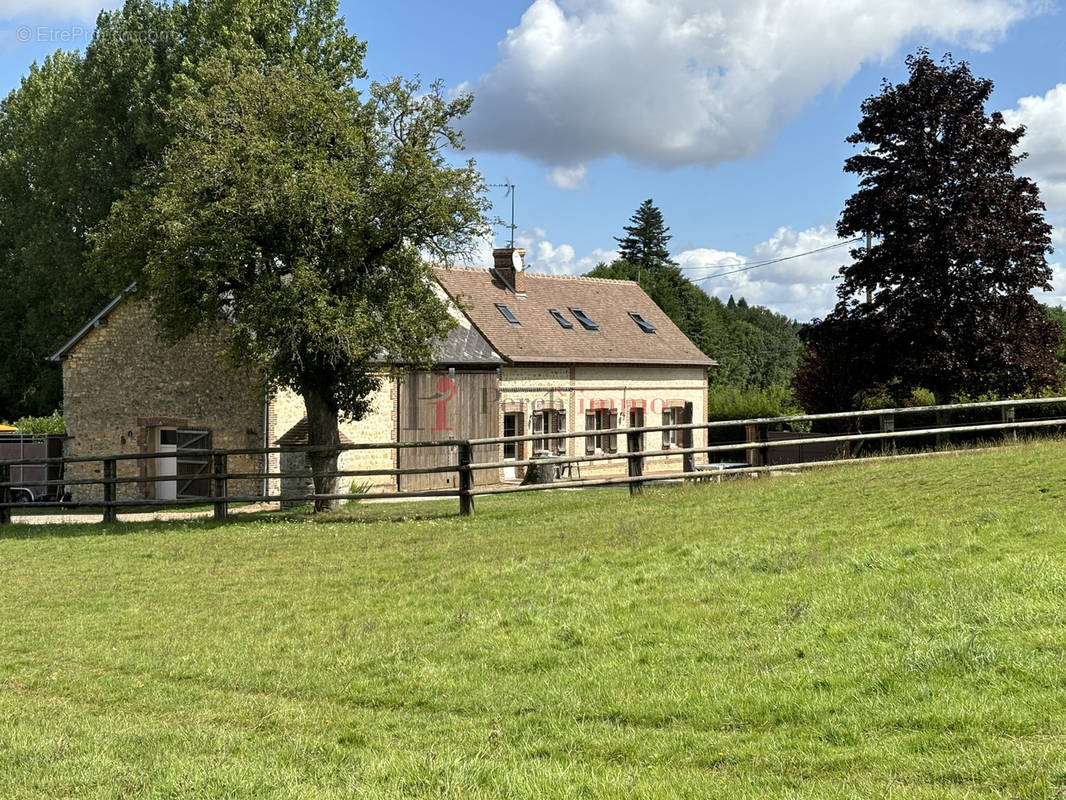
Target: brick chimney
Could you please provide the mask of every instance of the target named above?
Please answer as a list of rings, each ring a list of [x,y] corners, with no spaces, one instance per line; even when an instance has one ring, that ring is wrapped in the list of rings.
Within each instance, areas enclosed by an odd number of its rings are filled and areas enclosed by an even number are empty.
[[[497,248],[493,250],[494,268],[503,280],[516,295],[525,295],[524,256],[526,251],[522,248],[509,248]]]

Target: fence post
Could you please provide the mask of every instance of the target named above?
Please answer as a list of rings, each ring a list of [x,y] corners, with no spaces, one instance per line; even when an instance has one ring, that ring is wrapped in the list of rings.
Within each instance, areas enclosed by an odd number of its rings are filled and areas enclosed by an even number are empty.
[[[768,425],[764,423],[746,425],[746,439],[749,444],[765,443],[768,439]],[[759,447],[752,447],[747,449],[747,460],[750,465],[754,467],[766,466],[768,460],[768,455],[765,448]]]
[[[11,522],[12,511],[9,505],[12,501],[12,494],[10,486],[11,476],[11,468],[9,464],[0,464],[0,504],[4,504],[0,509],[0,524],[6,524]]]
[[[893,414],[882,414],[880,417],[880,429],[882,433],[891,433],[895,432],[895,419]],[[886,453],[896,454],[896,441],[895,437],[881,439],[881,450],[883,454]]]
[[[116,500],[116,486],[115,482],[117,471],[116,467],[117,463],[115,459],[103,459],[103,523],[114,523],[117,519],[115,504]]]
[[[628,474],[631,478],[643,476],[643,463],[644,457],[641,455],[630,455],[627,457],[628,467]],[[627,450],[631,453],[640,453],[642,449],[641,443],[642,433],[627,432]],[[629,482],[629,492],[631,496],[642,494],[643,483],[642,481]]]
[[[474,499],[471,493],[473,486],[473,471],[470,466],[473,462],[472,447],[468,441],[460,441],[458,445],[458,469],[460,512],[461,516],[471,516],[474,511]]]
[[[690,473],[695,472],[695,453],[685,453],[683,456],[683,472]],[[693,424],[693,402],[685,402],[682,413],[682,424]],[[693,430],[690,428],[682,431],[682,435],[681,439],[684,449],[692,449],[694,439]]]
[[[228,504],[225,500],[228,494],[227,479],[226,475],[228,462],[227,453],[213,453],[212,458],[212,471],[216,476],[212,481],[212,493],[215,499],[214,506],[214,520],[219,521],[225,521],[228,509]]]
[[[1002,408],[1002,422],[1006,424],[1014,424],[1016,420],[1016,410],[1014,406],[1006,406]],[[1013,441],[1017,441],[1018,436],[1016,427],[1004,430],[1004,438],[1008,438]]]
[[[940,409],[935,412],[935,424],[937,428],[947,427],[950,422],[950,412],[946,409]],[[950,434],[944,433],[939,431],[936,433],[935,446],[938,449],[945,448],[950,445]]]

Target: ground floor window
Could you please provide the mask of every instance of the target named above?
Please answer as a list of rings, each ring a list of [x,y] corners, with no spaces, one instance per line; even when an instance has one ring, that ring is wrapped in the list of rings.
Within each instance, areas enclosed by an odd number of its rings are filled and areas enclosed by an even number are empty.
[[[588,411],[585,418],[586,422],[585,430],[609,430],[617,427],[618,415],[616,411],[609,409],[598,409]],[[617,452],[617,434],[599,434],[586,437],[586,454],[592,454],[597,451],[604,452]]]
[[[665,426],[681,424],[682,419],[682,413],[683,409],[680,407],[668,407],[663,410],[662,415],[662,425]],[[664,449],[674,448],[678,446],[679,436],[679,432],[675,429],[673,430],[664,430],[662,433],[662,445]]]
[[[629,428],[640,428],[645,426],[644,408],[635,407],[630,409],[629,416]],[[640,433],[635,435],[637,439],[635,448],[630,448],[631,451],[644,451],[644,434]]]
[[[531,419],[532,429],[532,434],[547,434],[565,432],[565,416],[560,410],[552,409],[542,409],[534,412]],[[546,437],[534,440],[534,450],[539,453],[547,452],[556,455],[565,454],[565,439]]]
[[[513,437],[522,435],[522,413],[505,413],[503,417],[503,437]],[[503,445],[503,456],[504,460],[519,460],[522,442],[505,442]]]

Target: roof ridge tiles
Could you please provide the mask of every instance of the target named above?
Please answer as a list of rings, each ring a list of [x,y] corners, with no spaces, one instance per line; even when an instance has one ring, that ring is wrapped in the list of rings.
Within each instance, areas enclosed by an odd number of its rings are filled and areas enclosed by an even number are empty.
[[[552,279],[593,283],[638,285],[636,281],[621,279],[602,278],[580,275],[535,272],[527,269],[525,273],[527,278],[540,279]],[[434,263],[431,268],[447,271],[461,271],[466,272],[489,273],[491,268],[465,266],[448,266]]]

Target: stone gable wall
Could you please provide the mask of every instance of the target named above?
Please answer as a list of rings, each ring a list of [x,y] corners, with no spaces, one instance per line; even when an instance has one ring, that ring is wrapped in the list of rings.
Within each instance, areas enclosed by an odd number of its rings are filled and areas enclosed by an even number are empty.
[[[264,406],[262,393],[251,371],[233,369],[218,358],[224,346],[224,331],[191,336],[172,348],[158,341],[149,303],[132,296],[119,304],[108,316],[106,323],[89,332],[63,361],[64,415],[69,436],[66,445],[66,456],[87,456],[149,452],[152,429],[161,425],[211,430],[213,448],[257,448],[263,445]],[[117,461],[118,477],[145,477],[154,474],[154,461]],[[118,485],[118,499],[154,498],[154,487],[150,481]],[[233,456],[228,465],[231,472],[260,472],[263,468],[262,456]],[[102,463],[68,464],[67,479],[102,477]],[[261,480],[231,481],[229,495],[260,494]],[[71,486],[70,490],[75,500],[99,499],[103,495],[101,486]]]

